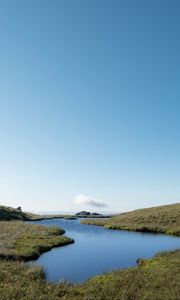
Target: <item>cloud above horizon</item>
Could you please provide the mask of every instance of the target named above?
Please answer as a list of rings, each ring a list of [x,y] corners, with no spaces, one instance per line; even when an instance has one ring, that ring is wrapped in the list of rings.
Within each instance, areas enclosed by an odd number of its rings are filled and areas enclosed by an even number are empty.
[[[76,196],[75,195],[74,202],[75,204],[80,205],[87,205],[97,207],[107,207],[108,205],[104,202],[101,200],[84,195],[80,194]]]

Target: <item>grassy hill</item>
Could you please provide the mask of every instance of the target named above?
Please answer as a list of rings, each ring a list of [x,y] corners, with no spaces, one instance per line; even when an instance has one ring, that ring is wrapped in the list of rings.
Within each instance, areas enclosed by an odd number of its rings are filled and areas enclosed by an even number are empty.
[[[14,220],[31,221],[36,221],[40,220],[47,219],[70,217],[71,216],[59,215],[41,215],[25,212],[24,212],[19,209],[14,208],[10,207],[2,206],[0,204],[0,221],[9,221]]]
[[[144,209],[140,209],[133,211],[117,215],[109,219],[103,220],[83,220],[82,223],[87,224],[103,226],[110,229],[128,230],[148,232],[162,233],[171,234],[175,235],[180,236],[180,204],[171,204],[173,205],[168,205],[149,208]]]
[[[25,213],[18,209],[13,208],[4,206],[0,206],[0,220],[7,220],[5,221],[14,220],[29,220],[29,218],[28,214]]]

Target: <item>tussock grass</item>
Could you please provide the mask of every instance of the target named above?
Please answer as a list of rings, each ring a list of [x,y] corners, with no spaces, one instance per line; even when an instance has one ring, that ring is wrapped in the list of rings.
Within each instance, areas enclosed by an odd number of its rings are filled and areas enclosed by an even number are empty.
[[[41,253],[49,250],[53,247],[66,245],[73,242],[73,240],[62,235],[65,231],[59,228],[47,227],[33,224],[29,224],[19,221],[10,221],[12,222],[0,221],[0,258],[17,259],[27,260],[32,259],[38,258]]]
[[[104,275],[93,278],[83,285],[74,289],[80,294],[71,299],[84,299],[111,300],[111,299],[124,300],[178,300],[180,295],[180,288],[179,284],[180,276],[180,271],[179,267],[180,263],[180,251],[176,251],[172,252],[159,254],[154,258],[149,260],[142,260],[138,267],[117,271]],[[70,300],[70,297],[65,298]]]
[[[103,226],[110,229],[128,230],[139,231],[147,232],[162,233],[170,234],[180,236],[180,204],[173,204],[171,205],[161,206],[144,209],[141,209],[126,213],[120,214],[109,219],[103,220],[95,219],[97,220],[83,220],[82,223],[87,224]]]
[[[46,283],[45,279],[45,275],[41,267],[31,266],[33,267],[27,265],[22,262],[16,261],[10,261],[0,260],[0,300],[38,300],[42,299],[47,300],[51,300],[62,299],[62,295],[68,294],[68,284],[50,284]]]
[[[30,266],[18,261],[9,262],[4,260],[0,260],[0,300],[7,300],[13,299],[22,300],[41,300],[56,300],[60,299],[67,300],[147,300],[179,300],[180,288],[179,284],[180,280],[180,272],[179,268],[180,264],[180,251],[173,251],[173,252],[157,254],[155,258],[148,260],[141,260],[138,267],[113,272],[95,277],[83,284],[75,285],[71,285],[67,283],[51,284],[53,283],[46,283],[44,273],[42,269],[38,267]]]

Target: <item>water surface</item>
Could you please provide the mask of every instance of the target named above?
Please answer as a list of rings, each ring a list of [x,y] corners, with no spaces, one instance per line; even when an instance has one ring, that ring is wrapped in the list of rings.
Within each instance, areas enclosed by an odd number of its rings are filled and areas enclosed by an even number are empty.
[[[112,230],[97,226],[87,225],[80,224],[80,220],[72,220],[54,219],[52,220],[45,220],[33,223],[36,223],[48,226],[57,226],[62,227],[66,231],[65,235],[74,239],[76,243],[54,249],[41,255],[39,259],[31,263],[41,265],[44,267],[48,281],[55,281],[66,280],[72,282],[81,282],[86,280],[91,277],[111,270],[135,266],[137,258],[149,258],[158,252],[163,251],[172,250],[180,248],[180,238],[160,234],[142,233],[138,232],[120,231]]]

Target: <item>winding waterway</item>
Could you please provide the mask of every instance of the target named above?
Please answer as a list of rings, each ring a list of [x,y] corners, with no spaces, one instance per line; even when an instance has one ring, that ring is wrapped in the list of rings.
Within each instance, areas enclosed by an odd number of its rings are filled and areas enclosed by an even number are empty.
[[[72,282],[81,282],[86,280],[91,277],[111,270],[135,266],[137,258],[149,258],[158,252],[172,250],[180,248],[180,238],[161,234],[156,234],[135,232],[111,230],[96,226],[80,224],[80,220],[72,220],[55,219],[51,220],[44,220],[36,223],[48,226],[55,226],[62,227],[66,231],[65,235],[74,239],[75,243],[70,245],[52,249],[52,250],[41,255],[42,256],[31,264],[41,265],[45,270],[48,281],[55,281],[66,280]]]

